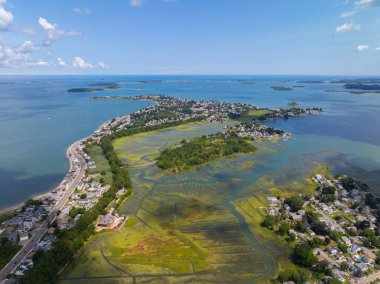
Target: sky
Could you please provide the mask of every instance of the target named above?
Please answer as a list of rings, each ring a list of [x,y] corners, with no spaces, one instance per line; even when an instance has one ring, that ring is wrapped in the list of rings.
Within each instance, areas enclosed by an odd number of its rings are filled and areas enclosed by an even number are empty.
[[[0,0],[0,75],[87,74],[164,75],[191,74],[216,75],[221,74],[252,75],[380,75],[380,0],[162,0]]]

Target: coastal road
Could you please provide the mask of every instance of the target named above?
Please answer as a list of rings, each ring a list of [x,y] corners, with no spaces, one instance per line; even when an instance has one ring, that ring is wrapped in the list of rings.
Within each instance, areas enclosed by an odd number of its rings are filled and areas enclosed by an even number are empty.
[[[66,190],[56,203],[52,210],[48,215],[45,221],[41,225],[40,227],[32,232],[33,235],[24,246],[0,272],[0,283],[2,283],[6,280],[6,276],[14,271],[24,260],[29,253],[47,232],[48,228],[50,222],[54,220],[58,211],[62,209],[64,205],[72,194],[83,177],[84,177],[86,168],[86,162],[82,156],[76,151],[76,149],[82,141],[77,141],[68,148],[67,152],[67,156],[70,161],[70,170],[72,170],[73,166],[72,160],[75,156],[79,161],[79,167],[76,173],[75,177],[69,184]]]

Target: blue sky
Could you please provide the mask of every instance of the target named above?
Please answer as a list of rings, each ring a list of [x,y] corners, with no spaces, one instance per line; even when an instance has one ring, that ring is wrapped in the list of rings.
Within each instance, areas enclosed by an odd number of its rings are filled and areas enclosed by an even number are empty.
[[[259,74],[380,75],[380,0],[321,0],[316,1],[292,0],[88,0],[0,0],[0,74],[189,74]]]

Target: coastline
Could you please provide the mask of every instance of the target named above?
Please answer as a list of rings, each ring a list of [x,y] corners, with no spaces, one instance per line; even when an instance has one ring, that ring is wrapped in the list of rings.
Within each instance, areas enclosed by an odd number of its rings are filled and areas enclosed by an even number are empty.
[[[157,100],[157,98],[161,97],[167,98],[162,95],[145,95],[141,96],[128,97],[118,96],[92,96],[88,98],[95,100],[133,100],[146,101],[151,102],[153,106],[161,104]],[[39,200],[44,198],[62,184],[67,174],[71,171],[72,167],[72,163],[68,163],[70,164],[70,166],[64,177],[60,183],[46,192],[32,196],[22,202],[0,209],[0,216],[5,214],[10,213],[23,206],[25,202],[29,199]],[[111,123],[119,118],[129,115],[128,113],[123,115],[119,116],[107,120],[99,125],[98,128],[89,135],[72,143],[66,150],[66,156],[69,161],[70,162],[69,151],[71,147],[77,143],[85,140],[95,134],[100,129],[104,126]],[[275,118],[270,118],[265,122],[268,122]],[[273,138],[273,142],[277,141],[277,138]],[[177,100],[184,100],[180,98],[177,98]],[[166,97],[169,98],[175,98],[173,97]]]
[[[11,213],[22,207],[28,199],[39,200],[44,198],[48,195],[63,183],[64,179],[65,178],[63,178],[60,183],[56,186],[47,191],[47,192],[31,196],[31,197],[27,199],[22,202],[0,209],[0,215]],[[64,177],[72,170],[73,165],[71,162],[69,154],[71,148],[75,145],[81,142],[89,137],[89,136],[86,137],[78,140],[74,142],[71,145],[70,144],[66,150],[66,157],[69,162],[69,169],[65,172]]]
[[[76,163],[72,157],[75,157],[78,161],[79,165],[76,171],[75,177],[68,183],[67,189],[61,197],[57,200],[52,209],[48,214],[46,219],[42,223],[39,228],[33,231],[31,237],[11,260],[10,262],[0,270],[0,283],[5,280],[7,275],[16,269],[21,263],[24,259],[26,255],[33,250],[35,244],[40,241],[43,236],[47,231],[50,223],[54,221],[57,217],[57,212],[62,209],[62,208],[75,189],[77,185],[83,177],[87,168],[86,162],[83,156],[79,154],[77,150],[76,150],[86,137],[75,142],[69,146],[66,152],[67,157],[70,161],[70,165],[69,172],[73,169],[75,163]],[[64,178],[60,184],[60,185],[64,182]],[[43,196],[47,195],[50,191],[46,193]]]

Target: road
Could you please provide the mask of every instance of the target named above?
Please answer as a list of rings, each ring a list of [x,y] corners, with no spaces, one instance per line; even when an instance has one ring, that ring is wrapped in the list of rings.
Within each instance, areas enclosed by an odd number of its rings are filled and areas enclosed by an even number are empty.
[[[311,205],[317,212],[321,214],[324,219],[326,219],[328,225],[336,227],[341,232],[345,233],[345,229],[335,221],[331,219],[332,218],[320,209],[316,207],[317,206],[311,204]]]
[[[374,281],[380,279],[380,271],[377,272],[372,274],[366,277],[359,279],[355,281],[351,281],[351,283],[364,284],[369,284]]]
[[[66,191],[64,193],[56,203],[53,208],[49,213],[45,221],[41,225],[40,227],[32,232],[33,235],[23,247],[13,258],[0,272],[0,283],[3,283],[7,275],[11,273],[23,262],[25,258],[34,247],[47,232],[49,223],[53,221],[56,217],[57,212],[62,209],[64,205],[72,194],[83,177],[84,177],[86,168],[86,162],[82,156],[75,150],[80,144],[83,140],[73,143],[67,150],[67,156],[70,160],[70,171],[73,167],[72,159],[70,159],[70,156],[76,157],[79,161],[79,167],[73,180],[69,184]]]
[[[340,264],[336,261],[331,258],[330,257],[327,253],[322,250],[322,249],[317,248],[316,247],[315,252],[318,253],[324,257],[329,263],[333,264],[336,268],[340,268]]]

